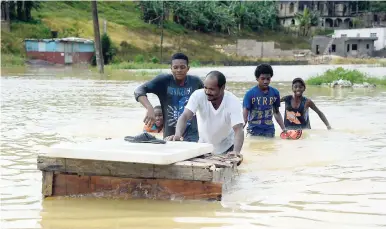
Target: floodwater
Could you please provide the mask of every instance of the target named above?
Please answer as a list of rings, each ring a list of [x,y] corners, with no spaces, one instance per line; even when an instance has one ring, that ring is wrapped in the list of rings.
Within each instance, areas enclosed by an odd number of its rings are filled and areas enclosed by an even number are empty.
[[[133,98],[133,91],[142,81],[132,77],[126,77],[128,73],[115,73],[101,80],[89,71],[48,68],[32,69],[3,69],[1,81],[1,181],[0,185],[1,205],[1,228],[44,228],[48,229],[89,228],[107,229],[114,228],[279,228],[287,229],[331,228],[386,228],[386,88],[343,90],[308,86],[306,93],[326,115],[334,130],[328,131],[317,115],[312,110],[310,114],[312,130],[306,132],[300,141],[246,139],[243,151],[245,160],[239,168],[239,173],[234,182],[228,185],[221,202],[130,200],[113,200],[93,198],[74,199],[62,198],[41,200],[41,172],[36,169],[36,156],[42,149],[56,143],[87,141],[109,137],[119,137],[140,132],[142,127],[142,118],[145,112]],[[306,78],[325,67],[293,66],[281,66],[273,79],[272,85],[278,88],[283,96],[292,92],[288,81],[299,76]],[[228,88],[241,99],[245,91],[254,85],[253,68],[238,68],[228,68]],[[377,75],[385,74],[386,68],[365,68],[362,70]],[[157,98],[151,94],[150,99],[154,104],[158,104]]]

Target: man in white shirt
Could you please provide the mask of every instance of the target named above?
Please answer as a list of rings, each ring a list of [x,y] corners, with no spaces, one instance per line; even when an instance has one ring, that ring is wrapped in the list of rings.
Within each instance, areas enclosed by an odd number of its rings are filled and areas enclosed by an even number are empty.
[[[193,117],[196,113],[199,136],[199,142],[212,144],[214,147],[214,154],[223,154],[228,153],[242,157],[240,153],[244,140],[244,132],[243,127],[244,123],[241,103],[237,97],[230,92],[225,90],[226,78],[220,71],[213,71],[208,73],[204,82],[204,89],[198,89],[192,93],[182,115],[179,118],[176,127],[175,135],[167,137],[167,140],[176,141],[181,141],[183,140],[181,136],[184,132],[187,121]]]

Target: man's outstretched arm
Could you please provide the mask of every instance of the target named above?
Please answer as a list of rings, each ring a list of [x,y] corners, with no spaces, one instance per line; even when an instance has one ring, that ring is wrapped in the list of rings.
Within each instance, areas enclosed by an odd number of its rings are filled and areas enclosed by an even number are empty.
[[[150,126],[151,125],[155,122],[155,118],[154,109],[147,97],[147,93],[152,93],[158,95],[156,96],[160,96],[160,94],[163,90],[167,76],[161,75],[159,75],[153,79],[141,85],[135,89],[134,94],[136,101],[140,102],[142,105],[147,111],[146,115],[144,119],[145,124]]]
[[[186,108],[185,108],[183,113],[182,113],[178,119],[176,127],[175,135],[173,136],[169,136],[168,135],[167,140],[172,141],[181,141],[183,140],[182,135],[186,129],[187,121],[193,118],[194,114],[193,112]]]
[[[234,152],[236,152],[236,154],[240,154],[243,145],[244,139],[244,130],[243,125],[244,124],[240,123],[234,126],[233,125],[233,129],[235,133],[234,144]]]

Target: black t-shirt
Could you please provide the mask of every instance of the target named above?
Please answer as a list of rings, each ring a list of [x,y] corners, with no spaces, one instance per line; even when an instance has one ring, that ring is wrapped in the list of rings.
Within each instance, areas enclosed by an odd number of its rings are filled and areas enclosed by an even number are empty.
[[[291,101],[293,97],[292,95],[288,95],[283,98],[285,102],[285,108],[284,123],[286,128],[289,129],[311,129],[309,117],[308,110],[306,107],[307,98],[303,96],[300,104],[298,108],[296,108],[292,107]]]
[[[137,101],[139,96],[143,96],[148,93],[152,93],[157,95],[160,101],[163,113],[164,124],[163,135],[165,137],[175,134],[175,129],[178,119],[183,112],[186,105],[191,95],[195,90],[203,88],[203,82],[198,76],[187,75],[183,87],[177,84],[172,74],[162,74],[157,76],[153,79],[140,86],[135,90],[134,94]],[[198,133],[196,116],[188,121],[186,130],[183,136],[185,141],[189,141],[198,142]]]

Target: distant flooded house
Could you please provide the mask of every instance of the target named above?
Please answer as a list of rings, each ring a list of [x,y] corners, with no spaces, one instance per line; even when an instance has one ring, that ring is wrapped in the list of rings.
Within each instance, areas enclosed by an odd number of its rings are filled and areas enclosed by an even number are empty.
[[[26,53],[28,58],[33,59],[37,59],[42,60],[53,63],[60,64],[70,64],[87,63],[91,63],[92,58],[94,54],[94,44],[93,40],[86,39],[82,38],[72,37],[62,38],[38,39],[25,39],[25,47]]]

